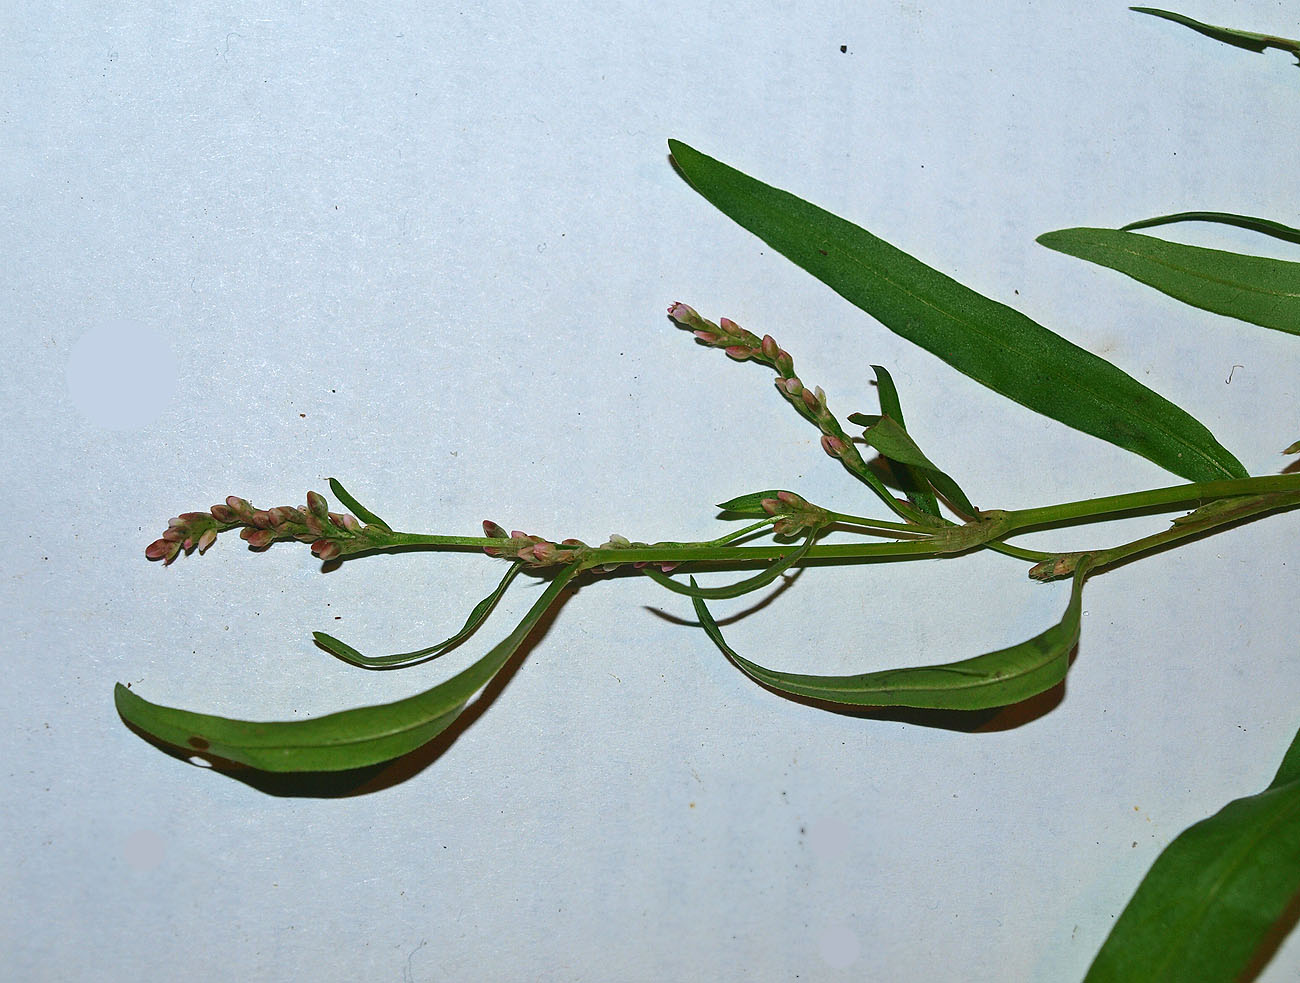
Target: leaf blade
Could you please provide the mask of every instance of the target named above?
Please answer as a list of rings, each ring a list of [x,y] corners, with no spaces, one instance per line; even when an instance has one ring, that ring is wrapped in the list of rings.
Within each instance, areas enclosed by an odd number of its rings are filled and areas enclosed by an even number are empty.
[[[1271,47],[1286,51],[1296,56],[1300,65],[1300,41],[1278,36],[1245,31],[1208,24],[1179,13],[1161,9],[1141,6],[1129,7],[1133,11],[1172,21],[1218,41],[1258,53]]]
[[[1214,815],[1187,828],[1158,857],[1115,924],[1085,977],[1085,983],[1194,979],[1208,982],[1237,980],[1300,888],[1300,736],[1298,732],[1273,782],[1261,793],[1234,800]]]
[[[317,631],[312,633],[314,640],[331,654],[355,666],[370,669],[382,669],[405,668],[434,658],[463,641],[474,633],[494,607],[523,567],[522,563],[517,562],[512,564],[494,590],[476,604],[461,629],[446,639],[416,651],[377,657],[366,656],[350,645],[324,632]]]
[[[1038,237],[1038,242],[1056,251],[1113,269],[1182,302],[1207,311],[1293,334],[1300,334],[1300,263],[1175,243],[1152,236],[1117,230],[1081,227],[1050,232]]]
[[[1197,420],[1106,361],[1064,339],[1011,308],[976,293],[856,225],[781,190],[765,184],[676,140],[668,141],[673,159],[690,184],[721,211],[896,333],[922,347],[985,386],[1045,415],[1143,456],[1178,475],[1194,481],[1246,476],[1246,470]]]
[[[895,461],[916,472],[920,472],[929,483],[967,517],[974,518],[979,512],[956,482],[928,459],[900,424],[887,415],[883,415],[868,426],[863,435],[863,439],[891,461]]]
[[[337,479],[330,477],[328,482],[332,491],[346,510],[350,512],[364,524],[377,525],[391,532],[391,527],[383,520],[360,504],[344,487]]]
[[[772,582],[787,569],[799,561],[810,549],[815,539],[815,530],[799,548],[790,551],[754,576],[732,584],[713,588],[699,588],[692,576],[689,586],[680,584],[667,575],[649,565],[641,571],[668,590],[694,598],[725,599],[734,598],[761,588]]]
[[[742,657],[728,646],[702,598],[692,598],[696,614],[710,639],[744,672],[762,684],[783,693],[833,703],[860,706],[900,706],[930,709],[973,710],[1004,706],[1027,699],[1054,686],[1064,678],[1069,666],[1069,655],[1080,633],[1082,584],[1087,575],[1087,564],[1082,562],[1074,575],[1069,604],[1061,621],[1036,636],[1016,645],[955,663],[844,676],[828,676],[788,673],[768,669]]]
[[[897,389],[891,375],[885,367],[878,365],[872,365],[877,384],[878,396],[882,415],[890,417],[905,431],[906,426]],[[903,465],[906,476],[914,487],[905,490],[906,497],[919,509],[929,515],[939,517],[940,513],[936,497],[923,473],[908,465]]]
[[[576,562],[559,573],[507,638],[462,672],[422,693],[391,703],[362,707],[298,721],[261,722],[232,719],[153,704],[119,683],[115,688],[115,705],[123,720],[163,742],[198,753],[207,753],[258,769],[273,772],[338,771],[381,763],[425,745],[455,721],[470,698],[501,670],[580,568]]]
[[[1229,225],[1261,233],[1285,241],[1300,244],[1300,230],[1269,219],[1224,212],[1208,211],[1189,211],[1158,216],[1129,223],[1121,227],[1119,231],[1135,231],[1141,229],[1185,222],[1202,222]]]

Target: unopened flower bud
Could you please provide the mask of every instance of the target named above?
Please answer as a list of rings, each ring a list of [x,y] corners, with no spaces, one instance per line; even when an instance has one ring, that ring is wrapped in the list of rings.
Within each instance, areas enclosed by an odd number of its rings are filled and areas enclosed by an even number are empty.
[[[791,377],[776,380],[777,387],[784,393],[792,398],[800,397],[803,391],[803,386],[799,379]]]
[[[253,529],[245,528],[241,533],[241,537],[247,541],[250,547],[259,549],[269,546],[275,539],[275,534],[272,530],[266,529]]]
[[[346,531],[354,533],[360,532],[362,528],[360,521],[354,516],[349,513],[342,516],[342,521],[343,527]]]
[[[307,492],[307,508],[316,518],[322,522],[327,521],[329,512],[327,500],[321,495],[313,491]]]
[[[674,320],[686,325],[693,325],[703,321],[703,320],[694,309],[687,305],[676,301],[668,310],[668,316]]]
[[[204,553],[217,540],[217,530],[209,528],[200,537],[197,543],[200,554]]]
[[[250,520],[253,525],[260,529],[269,529],[274,523],[268,511],[259,510],[252,513]]]
[[[816,412],[819,410],[820,406],[817,393],[812,390],[804,389],[801,395],[805,404],[811,411]]]
[[[734,345],[725,348],[725,354],[739,361],[747,360],[752,357],[754,351],[742,345]]]
[[[213,518],[220,522],[229,523],[235,519],[235,513],[229,506],[221,504],[211,506],[210,513]]]
[[[145,556],[151,560],[157,560],[165,558],[175,549],[179,548],[177,545],[165,539],[158,539],[146,547]]]
[[[252,506],[248,501],[232,495],[226,498],[226,504],[238,518],[244,518],[252,513]]]
[[[762,338],[761,349],[764,357],[771,361],[775,361],[779,354],[779,347],[771,335],[766,335]]]
[[[340,555],[342,551],[340,546],[337,543],[327,539],[319,539],[312,543],[311,550],[317,557],[323,561],[328,561],[334,559]]]
[[[839,438],[829,435],[823,435],[821,439],[821,445],[826,453],[833,457],[841,457],[845,449],[845,444]]]
[[[780,509],[781,504],[778,500],[770,498],[761,499],[760,506],[770,515],[775,515]]]
[[[485,536],[491,538],[502,539],[509,538],[507,532],[498,524],[490,520],[483,520],[482,525]]]
[[[694,332],[694,336],[703,343],[713,345],[718,342],[719,336],[714,333],[700,330]]]
[[[290,518],[289,509],[285,507],[275,507],[267,511],[273,526],[279,526],[285,524]]]
[[[777,498],[784,503],[792,506],[804,504],[805,500],[800,496],[794,493],[787,491],[781,491],[777,493]]]

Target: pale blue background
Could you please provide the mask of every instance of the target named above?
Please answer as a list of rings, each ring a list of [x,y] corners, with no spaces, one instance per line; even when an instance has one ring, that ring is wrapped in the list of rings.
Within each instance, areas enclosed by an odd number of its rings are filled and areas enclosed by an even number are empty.
[[[303,548],[252,555],[234,539],[165,569],[142,556],[170,516],[240,493],[263,505],[296,503],[334,474],[394,525],[471,535],[483,517],[556,537],[702,538],[717,535],[711,503],[758,488],[791,487],[852,512],[870,506],[758,371],[697,348],[662,315],[677,299],[777,337],[841,413],[872,409],[868,363],[891,366],[916,436],[983,507],[1021,507],[1171,483],[1155,466],[1005,402],[884,330],[710,208],[667,164],[671,136],[841,213],[1101,354],[1200,416],[1254,473],[1277,472],[1300,426],[1296,338],[1191,310],[1123,278],[1035,246],[1038,233],[1198,207],[1297,220],[1300,74],[1282,54],[1251,55],[1107,2],[669,3],[265,4],[8,4],[0,15],[0,320],[5,336],[1,495],[7,519],[0,856],[0,964],[21,980],[1077,980],[1150,863],[1182,828],[1267,783],[1299,721],[1294,615],[1300,522],[1284,515],[1100,577],[1088,585],[1083,637],[1063,702],[1023,726],[975,733],[818,712],[773,696],[744,679],[687,620],[690,605],[637,578],[591,584],[569,600],[496,699],[438,758],[405,763],[370,793],[337,799],[273,796],[159,753],[120,724],[110,698],[116,680],[160,702],[255,718],[292,718],[407,695],[461,668],[508,626],[504,617],[446,660],[404,673],[367,674],[333,661],[309,642],[323,628],[373,651],[410,649],[454,628],[497,573],[482,557],[415,555],[354,561],[326,576]],[[850,571],[815,570],[727,632],[735,648],[780,668],[835,672],[949,660],[1019,641],[1060,617],[1066,587],[1028,584],[1021,564],[995,556]],[[1179,9],[1205,20],[1297,35],[1290,3],[1187,0]],[[1300,258],[1300,249],[1226,229],[1188,228],[1169,235]],[[1109,542],[1164,526],[1161,518],[1039,539],[1067,546]],[[1300,939],[1291,938],[1263,979],[1295,979]],[[521,612],[535,586],[506,601]]]

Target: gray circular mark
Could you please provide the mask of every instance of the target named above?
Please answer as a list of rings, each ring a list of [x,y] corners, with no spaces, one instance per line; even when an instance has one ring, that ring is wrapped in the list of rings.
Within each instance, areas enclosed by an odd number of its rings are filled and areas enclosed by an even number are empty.
[[[70,399],[79,412],[92,424],[105,429],[123,431],[138,430],[153,422],[165,408],[177,390],[179,372],[178,361],[167,339],[154,329],[117,318],[91,328],[73,345],[67,366],[66,379]]]

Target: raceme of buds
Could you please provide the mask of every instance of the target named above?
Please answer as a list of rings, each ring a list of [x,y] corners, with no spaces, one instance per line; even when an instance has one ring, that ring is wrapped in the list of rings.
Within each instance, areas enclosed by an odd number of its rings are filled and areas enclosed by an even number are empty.
[[[169,564],[183,552],[188,553],[197,548],[201,554],[213,544],[221,531],[242,526],[240,536],[253,549],[264,549],[276,541],[292,539],[312,544],[312,551],[324,561],[379,545],[386,531],[364,525],[354,515],[330,512],[325,497],[309,491],[305,508],[282,506],[264,510],[255,508],[245,499],[230,495],[224,503],[212,506],[208,513],[185,513],[171,520],[163,537],[146,547],[146,557]]]

